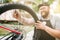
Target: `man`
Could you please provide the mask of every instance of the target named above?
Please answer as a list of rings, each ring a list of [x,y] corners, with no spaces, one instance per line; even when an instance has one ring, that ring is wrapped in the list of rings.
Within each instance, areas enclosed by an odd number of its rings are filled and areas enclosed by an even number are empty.
[[[59,40],[60,38],[60,24],[59,26],[60,22],[60,17],[55,15],[52,15],[52,13],[50,13],[50,8],[48,4],[46,3],[42,3],[44,4],[40,4],[39,7],[39,11],[40,15],[38,15],[38,16],[40,20],[39,22],[38,20],[36,24],[35,21],[32,19],[28,19],[24,17],[20,16],[22,15],[18,13],[18,11],[13,14],[13,17],[17,19],[19,21],[26,25],[26,24],[29,25],[34,25],[34,23],[36,27],[34,31],[34,35],[33,40]],[[28,22],[27,23],[27,21],[28,21]]]

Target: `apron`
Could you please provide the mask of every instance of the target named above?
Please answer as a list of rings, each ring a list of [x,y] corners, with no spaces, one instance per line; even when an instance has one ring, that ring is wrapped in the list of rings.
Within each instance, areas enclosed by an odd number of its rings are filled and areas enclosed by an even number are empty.
[[[55,38],[50,35],[45,31],[44,30],[36,29],[36,28],[35,26],[34,33],[33,40],[55,40]],[[39,21],[44,22],[45,21],[47,26],[50,26],[48,27],[53,28],[50,22],[50,20],[41,20]]]

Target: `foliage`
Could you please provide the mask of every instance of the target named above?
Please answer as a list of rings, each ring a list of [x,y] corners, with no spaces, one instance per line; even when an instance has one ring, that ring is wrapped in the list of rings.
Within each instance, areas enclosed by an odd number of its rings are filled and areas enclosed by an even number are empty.
[[[0,3],[8,3],[12,1],[13,0],[0,0]]]
[[[36,4],[37,5],[33,5],[33,9],[37,12],[38,12],[38,5],[45,2],[43,1],[45,0],[35,0]],[[48,3],[50,5],[55,1],[53,0],[48,0],[47,4]]]

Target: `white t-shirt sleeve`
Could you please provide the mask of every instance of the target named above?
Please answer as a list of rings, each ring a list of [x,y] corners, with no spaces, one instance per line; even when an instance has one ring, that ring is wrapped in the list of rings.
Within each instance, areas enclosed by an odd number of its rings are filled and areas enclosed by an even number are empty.
[[[59,30],[60,30],[60,14],[59,14],[55,16],[55,26],[56,24],[55,28]]]

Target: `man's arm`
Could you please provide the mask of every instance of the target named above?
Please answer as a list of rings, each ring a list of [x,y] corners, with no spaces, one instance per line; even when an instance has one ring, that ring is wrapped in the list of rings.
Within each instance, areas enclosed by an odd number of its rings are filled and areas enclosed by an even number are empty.
[[[55,29],[49,28],[51,27],[46,26],[44,30],[48,33],[54,37],[59,38],[60,40],[60,14],[54,14],[53,16],[55,17],[51,20],[55,20],[55,24],[53,25],[55,25]]]
[[[47,26],[46,26],[44,30],[52,36],[60,39],[60,30],[53,29]]]
[[[37,29],[40,29],[45,31],[52,36],[56,38],[59,38],[60,40],[60,30],[53,29],[45,25],[43,25],[43,23],[39,21],[35,24],[35,25]]]

